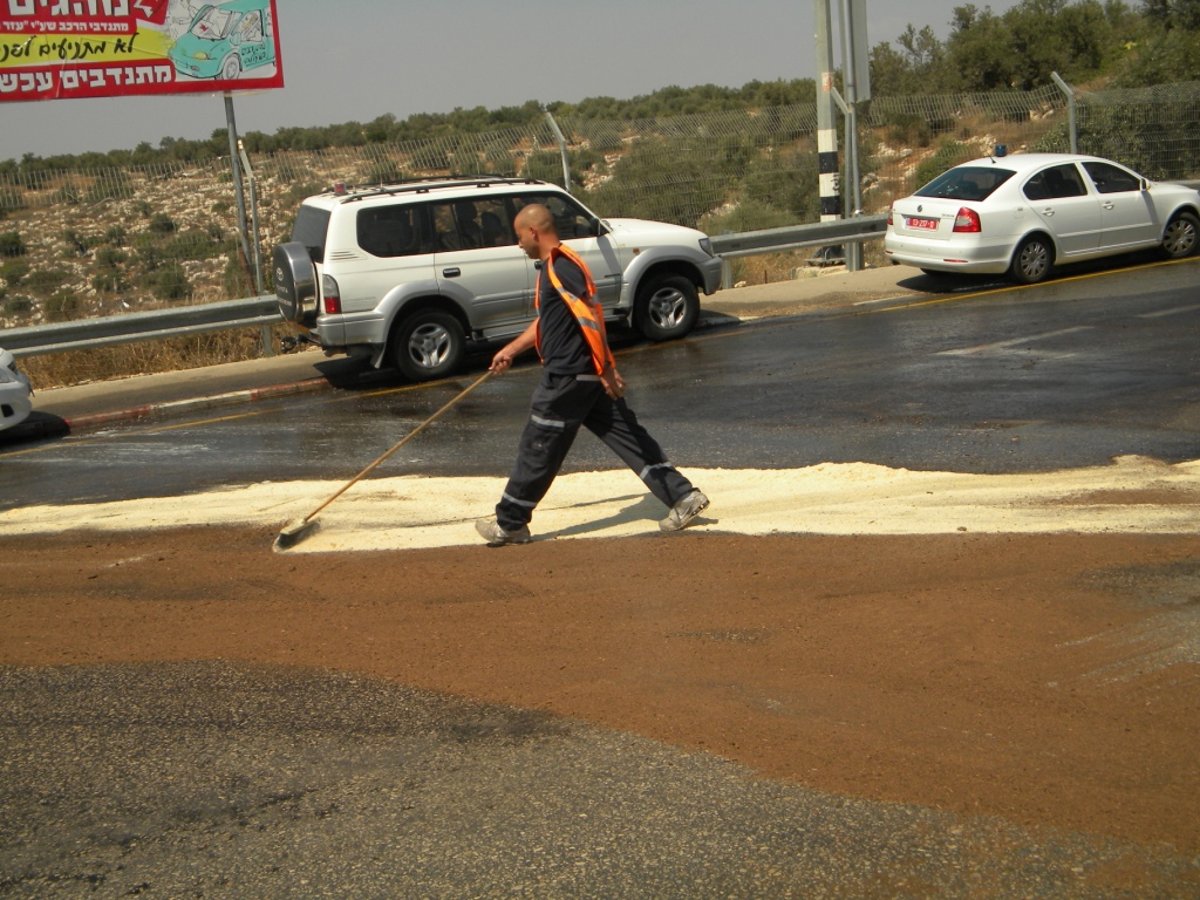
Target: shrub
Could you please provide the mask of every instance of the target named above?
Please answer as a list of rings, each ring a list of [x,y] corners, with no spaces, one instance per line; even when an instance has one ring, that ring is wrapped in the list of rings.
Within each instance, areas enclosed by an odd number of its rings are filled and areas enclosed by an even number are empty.
[[[30,267],[28,263],[22,260],[15,259],[11,259],[0,266],[0,278],[3,278],[9,287],[14,287],[22,282],[29,271]]]
[[[185,260],[201,260],[217,257],[226,251],[227,245],[217,228],[215,236],[212,228],[205,230],[193,229],[180,233],[161,248],[164,256],[170,259]]]
[[[956,141],[951,141],[944,144],[929,158],[917,168],[914,178],[914,183],[918,188],[924,186],[944,171],[976,155],[970,146]]]
[[[124,289],[126,285],[121,273],[115,269],[111,269],[101,271],[93,277],[91,283],[93,288],[102,293],[115,293]]]
[[[3,310],[6,315],[13,316],[20,316],[30,314],[34,307],[33,301],[29,297],[21,295],[14,295],[5,298],[3,301]]]
[[[166,213],[157,213],[152,216],[148,225],[148,230],[153,233],[163,235],[173,233],[176,229],[176,224]]]
[[[99,249],[95,255],[95,263],[100,269],[112,270],[127,261],[127,255],[124,251],[110,247],[106,247]]]
[[[7,257],[13,257],[25,255],[27,248],[19,232],[14,231],[0,233],[0,256]]]
[[[170,301],[188,299],[191,295],[192,289],[186,273],[181,265],[177,263],[169,263],[147,276],[144,283],[151,291],[156,298]]]
[[[81,304],[77,295],[69,291],[63,291],[55,294],[46,301],[43,308],[47,320],[53,322],[70,320],[77,317],[81,308]]]
[[[85,257],[90,250],[97,242],[96,238],[86,235],[80,234],[76,229],[68,229],[62,234],[62,238],[76,255]]]
[[[48,294],[58,289],[67,279],[69,273],[58,269],[36,269],[25,278],[25,287],[38,294]]]

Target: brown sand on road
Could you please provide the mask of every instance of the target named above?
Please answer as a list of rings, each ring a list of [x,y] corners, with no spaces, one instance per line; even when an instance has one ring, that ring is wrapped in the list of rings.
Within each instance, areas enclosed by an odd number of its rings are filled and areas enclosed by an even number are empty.
[[[139,504],[14,510],[0,517],[0,578],[6,589],[0,664],[36,666],[217,658],[361,672],[451,694],[548,711],[734,759],[767,776],[856,797],[926,804],[953,811],[1200,852],[1200,754],[1196,753],[1200,692],[1200,468],[1126,459],[1113,466],[1038,476],[974,476],[815,467],[770,479],[705,470],[697,480],[715,500],[698,529],[661,537],[634,481],[626,492],[615,473],[563,477],[535,522],[545,539],[523,547],[489,548],[471,543],[469,518],[457,521],[456,547],[441,538],[445,523],[412,521],[409,530],[431,532],[432,547],[282,554],[270,550],[281,523],[323,500],[328,485],[258,486],[172,500],[192,528],[162,528],[172,517]],[[378,508],[362,531],[392,530],[418,484],[384,479],[342,510]],[[312,540],[347,540],[338,502]],[[460,493],[429,479],[449,519]],[[1136,887],[1136,860],[1105,887]],[[261,506],[239,518],[219,511],[250,498]]]

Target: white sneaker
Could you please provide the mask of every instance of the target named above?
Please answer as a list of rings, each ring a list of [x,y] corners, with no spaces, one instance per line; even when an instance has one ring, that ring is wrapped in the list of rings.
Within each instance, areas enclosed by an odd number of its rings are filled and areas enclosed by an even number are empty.
[[[499,546],[509,544],[523,544],[531,541],[531,534],[528,526],[522,526],[518,529],[511,531],[504,529],[494,518],[479,519],[475,524],[476,531],[488,542],[489,546]]]
[[[659,522],[660,530],[664,532],[678,532],[686,527],[704,510],[709,506],[710,501],[700,490],[695,489],[675,503],[666,517]]]

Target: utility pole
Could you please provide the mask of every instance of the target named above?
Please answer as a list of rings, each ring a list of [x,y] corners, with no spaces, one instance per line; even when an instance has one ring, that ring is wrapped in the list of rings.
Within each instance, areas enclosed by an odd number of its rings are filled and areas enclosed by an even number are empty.
[[[856,44],[859,27],[865,29],[865,0],[839,0],[841,11],[841,32],[843,43],[843,71],[846,107],[846,175],[849,185],[850,218],[861,215],[861,184],[857,128],[857,105],[859,98],[858,82],[860,65]],[[862,245],[857,242],[849,242],[845,249],[847,266],[850,271],[859,271],[862,267]],[[856,13],[862,13],[862,20],[856,23]]]
[[[816,33],[815,32],[818,75],[816,102],[817,107],[819,190],[822,222],[832,221],[841,218],[842,207],[840,192],[837,134],[835,120],[833,45],[830,16],[830,0],[814,0]]]

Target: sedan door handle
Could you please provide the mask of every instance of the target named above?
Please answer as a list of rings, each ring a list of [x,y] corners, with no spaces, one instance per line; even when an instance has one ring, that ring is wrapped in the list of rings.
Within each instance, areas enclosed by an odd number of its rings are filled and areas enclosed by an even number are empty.
[[[461,275],[461,269],[458,267],[448,267],[443,270],[443,275],[448,278],[453,278]]]
[[[1102,205],[1105,210],[1111,210],[1115,208],[1115,204],[1110,201],[1103,203]]]
[[[1055,212],[1053,208],[1047,208],[1042,211],[1042,215],[1046,217],[1052,217]]]

